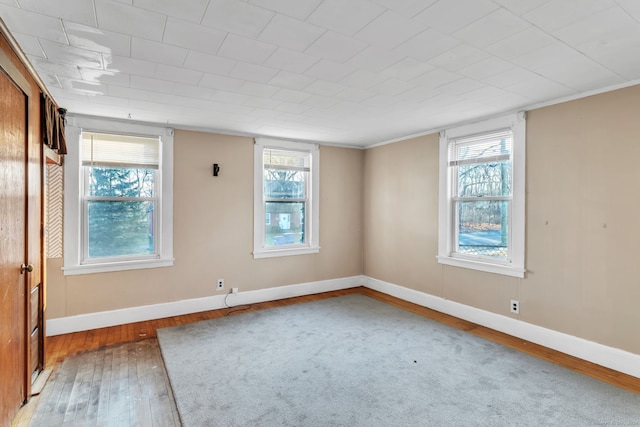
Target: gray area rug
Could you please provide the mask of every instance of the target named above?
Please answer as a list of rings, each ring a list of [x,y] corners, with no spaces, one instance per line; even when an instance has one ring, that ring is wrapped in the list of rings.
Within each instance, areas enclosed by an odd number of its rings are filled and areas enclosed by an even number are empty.
[[[359,294],[354,294],[314,302],[242,314],[158,330],[158,336],[183,426],[528,426],[550,425],[573,426],[613,425],[640,425],[640,396],[522,353]]]

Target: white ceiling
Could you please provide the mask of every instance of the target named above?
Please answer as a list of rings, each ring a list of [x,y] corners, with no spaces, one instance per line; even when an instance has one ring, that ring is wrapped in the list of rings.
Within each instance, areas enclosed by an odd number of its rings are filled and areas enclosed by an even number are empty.
[[[57,102],[72,113],[131,119],[180,127],[359,146],[366,146],[450,125],[568,97],[636,83],[640,76],[640,0],[177,0],[0,0],[0,14]]]

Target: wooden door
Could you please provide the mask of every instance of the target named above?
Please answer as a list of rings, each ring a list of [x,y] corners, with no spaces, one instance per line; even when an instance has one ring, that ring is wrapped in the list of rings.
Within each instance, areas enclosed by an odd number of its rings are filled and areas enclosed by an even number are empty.
[[[21,271],[21,265],[27,262],[26,243],[27,235],[26,214],[27,126],[27,97],[0,68],[0,270],[0,426],[9,425],[14,415],[25,400],[28,387],[27,380],[27,324],[26,320],[28,273]]]

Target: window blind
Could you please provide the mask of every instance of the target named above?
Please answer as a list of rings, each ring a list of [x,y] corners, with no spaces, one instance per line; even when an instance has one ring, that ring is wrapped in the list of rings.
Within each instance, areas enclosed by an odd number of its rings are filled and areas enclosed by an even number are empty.
[[[310,155],[307,153],[274,149],[264,149],[264,169],[270,169],[303,171],[307,172],[310,171]]]
[[[512,132],[509,130],[478,136],[465,137],[453,140],[450,146],[450,157],[449,166],[459,166],[467,164],[494,162],[509,160],[512,152]]]
[[[82,166],[89,166],[118,167],[129,167],[151,169],[158,169],[160,162],[160,142],[159,138],[124,135],[90,132],[83,132],[81,145],[82,157]]]

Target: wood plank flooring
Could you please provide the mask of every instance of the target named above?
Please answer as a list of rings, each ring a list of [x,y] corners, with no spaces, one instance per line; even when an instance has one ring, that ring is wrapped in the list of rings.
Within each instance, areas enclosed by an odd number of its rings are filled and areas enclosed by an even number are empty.
[[[267,302],[227,309],[223,309],[80,332],[47,338],[47,368],[54,371],[39,397],[35,396],[22,409],[12,423],[13,427],[27,427],[74,425],[155,426],[179,426],[179,419],[156,338],[156,329],[247,312],[319,300],[354,293],[359,293],[540,358],[626,390],[640,394],[640,379],[596,365],[592,363],[444,314],[362,287]]]

